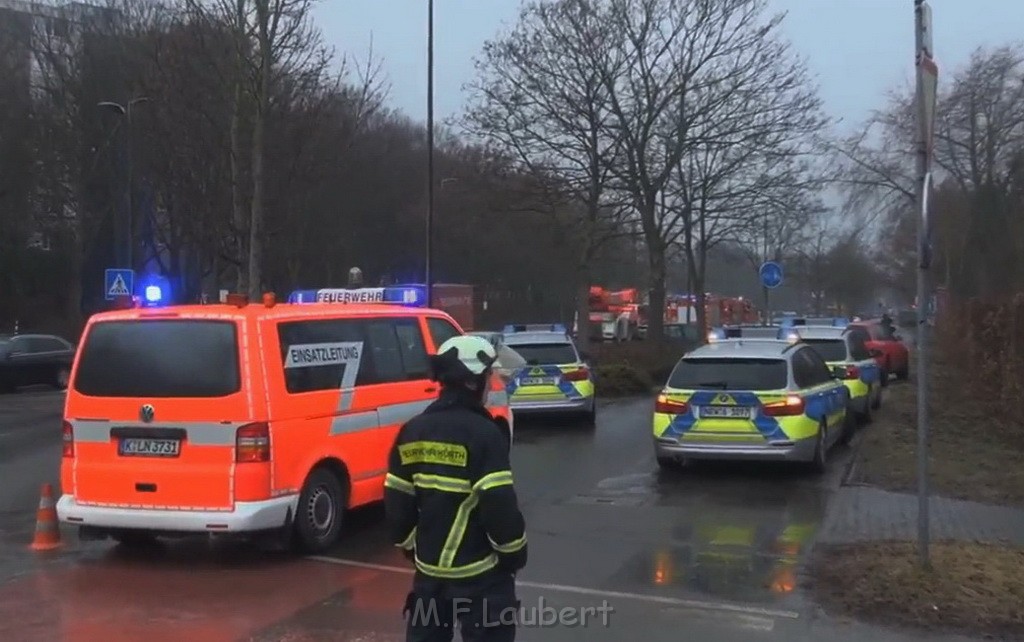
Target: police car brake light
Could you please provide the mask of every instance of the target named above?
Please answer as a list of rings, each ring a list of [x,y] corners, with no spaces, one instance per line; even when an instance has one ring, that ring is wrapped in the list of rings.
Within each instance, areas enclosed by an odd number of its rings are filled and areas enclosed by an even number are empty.
[[[688,411],[688,403],[683,401],[672,399],[663,394],[657,397],[655,408],[655,413],[668,414],[686,414]]]
[[[805,404],[803,398],[797,395],[788,395],[782,400],[762,405],[764,413],[769,416],[793,416],[803,414],[805,409]]]
[[[589,379],[589,369],[583,365],[574,370],[563,373],[562,379],[566,381],[583,381]]]

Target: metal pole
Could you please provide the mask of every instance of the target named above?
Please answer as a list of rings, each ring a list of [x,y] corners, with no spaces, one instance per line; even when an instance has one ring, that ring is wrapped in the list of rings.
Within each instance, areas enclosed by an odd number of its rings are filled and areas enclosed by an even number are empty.
[[[128,206],[126,226],[127,239],[125,244],[126,260],[126,268],[134,270],[134,180],[133,157],[133,121],[132,114],[134,101],[129,101],[126,106],[125,113],[125,122],[127,129],[126,135],[127,141],[127,176]]]
[[[433,45],[434,29],[434,19],[433,0],[428,0],[428,43],[427,62],[428,66],[427,87],[427,124],[428,146],[428,205],[426,223],[425,290],[427,307],[432,307],[433,303],[432,295],[433,287],[432,281],[433,245],[434,189],[434,101],[433,97],[434,71],[434,49]]]
[[[921,564],[927,569],[930,565],[930,528],[928,470],[928,350],[929,346],[927,309],[928,303],[928,241],[926,211],[927,200],[928,150],[929,141],[923,134],[918,142],[917,159],[918,248],[919,256],[917,278],[917,422],[918,514],[918,551]],[[922,56],[925,48],[925,16],[926,6],[923,0],[915,0],[915,43],[917,56]],[[924,120],[923,106],[926,99],[921,79],[922,69],[919,62],[917,66],[918,81],[917,86],[918,118]]]

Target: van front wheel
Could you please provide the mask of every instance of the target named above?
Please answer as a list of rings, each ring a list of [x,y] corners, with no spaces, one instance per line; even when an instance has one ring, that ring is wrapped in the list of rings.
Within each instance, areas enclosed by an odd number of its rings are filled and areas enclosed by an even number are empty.
[[[295,518],[295,528],[296,544],[304,553],[322,553],[331,548],[337,541],[340,535],[344,510],[344,490],[341,482],[336,475],[326,468],[316,468],[309,475],[301,492]]]

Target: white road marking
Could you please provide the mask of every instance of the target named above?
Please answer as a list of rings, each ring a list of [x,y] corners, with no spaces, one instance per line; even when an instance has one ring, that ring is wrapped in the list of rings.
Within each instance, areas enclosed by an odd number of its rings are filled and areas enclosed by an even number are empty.
[[[720,602],[716,602],[675,598],[636,593],[593,589],[575,586],[517,580],[516,584],[520,587],[590,596],[595,597],[625,599],[674,607],[712,611],[723,611],[751,616],[758,616],[770,618],[796,619],[800,617],[799,612],[771,609]],[[413,569],[326,556],[309,556],[305,559],[327,563],[408,575],[413,575]]]

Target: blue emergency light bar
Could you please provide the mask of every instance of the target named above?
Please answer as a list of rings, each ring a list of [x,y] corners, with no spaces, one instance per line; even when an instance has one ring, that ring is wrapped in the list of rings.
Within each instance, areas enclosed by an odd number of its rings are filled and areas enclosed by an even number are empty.
[[[338,288],[328,288],[305,290],[296,290],[289,295],[288,302],[297,304],[320,303],[382,304],[401,305],[408,307],[426,307],[426,295],[425,288],[421,286],[399,286],[393,287],[359,288],[352,289]]]
[[[567,328],[562,324],[513,324],[504,326],[503,331],[504,334],[511,334],[527,332],[556,332],[568,334]]]

